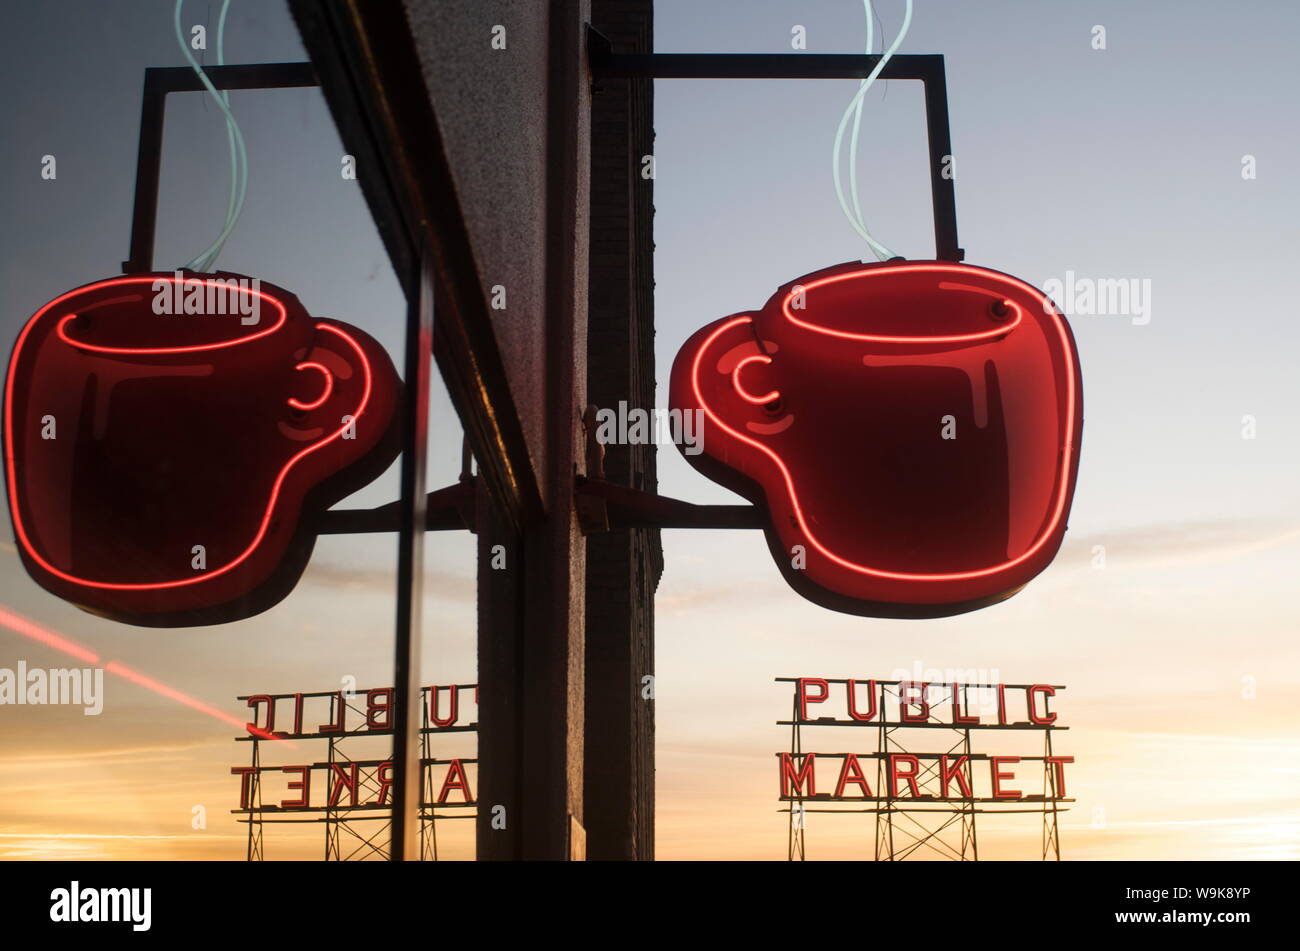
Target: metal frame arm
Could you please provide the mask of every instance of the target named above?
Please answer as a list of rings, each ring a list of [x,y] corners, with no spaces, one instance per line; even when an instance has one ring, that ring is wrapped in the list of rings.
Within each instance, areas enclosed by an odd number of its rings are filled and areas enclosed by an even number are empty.
[[[426,494],[425,519],[426,531],[441,531],[474,530],[475,482],[470,478]],[[379,533],[399,532],[402,524],[401,499],[371,509],[348,509],[327,511],[320,516],[315,527],[317,535]]]
[[[764,512],[752,505],[700,505],[662,496],[598,479],[578,477],[576,488],[579,516],[584,534],[627,528],[757,529],[764,527]]]
[[[145,273],[153,270],[153,261],[166,100],[168,93],[205,90],[204,86],[192,68],[187,67],[149,67],[145,71],[129,259],[121,263],[124,273]],[[319,85],[313,66],[308,62],[215,66],[205,67],[205,72],[215,88],[223,90],[309,87]]]
[[[595,79],[653,78],[658,79],[865,79],[880,61],[880,55],[794,53],[784,54],[643,54],[614,52],[608,39],[592,28],[588,28],[588,55]],[[940,54],[897,54],[890,58],[879,76],[885,80],[921,80],[924,90],[936,253],[937,260],[960,261],[965,257],[958,240],[954,182],[949,161],[952,153],[944,57]]]
[[[662,496],[598,479],[577,476],[575,487],[579,516],[584,534],[631,528],[734,529],[762,529],[765,524],[765,514],[754,505],[702,505]],[[474,503],[477,477],[468,477],[426,495],[426,531],[474,531]],[[397,532],[401,524],[400,500],[372,509],[333,510],[323,514],[316,523],[317,535]]]

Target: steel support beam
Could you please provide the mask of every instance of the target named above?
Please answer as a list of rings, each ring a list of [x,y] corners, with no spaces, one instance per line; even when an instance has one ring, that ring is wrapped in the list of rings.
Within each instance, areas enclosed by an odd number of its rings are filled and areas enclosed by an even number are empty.
[[[416,861],[420,859],[419,842],[422,771],[420,764],[421,697],[420,667],[424,533],[426,526],[426,502],[425,479],[434,301],[433,277],[426,257],[421,256],[419,271],[413,275],[407,288],[408,311],[403,395],[400,522],[398,541],[397,604],[394,646],[394,690],[392,704],[394,782],[390,858],[395,861]]]

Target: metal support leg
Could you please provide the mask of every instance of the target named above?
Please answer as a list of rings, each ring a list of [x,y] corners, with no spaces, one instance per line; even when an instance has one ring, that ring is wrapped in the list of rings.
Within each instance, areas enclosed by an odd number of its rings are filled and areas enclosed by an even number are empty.
[[[419,860],[419,822],[421,778],[420,751],[420,629],[424,539],[426,520],[425,459],[426,455],[434,289],[426,257],[422,256],[420,269],[407,293],[408,313],[403,402],[403,450],[401,466],[401,522],[399,538],[394,669],[393,726],[394,801],[390,858],[394,861]]]

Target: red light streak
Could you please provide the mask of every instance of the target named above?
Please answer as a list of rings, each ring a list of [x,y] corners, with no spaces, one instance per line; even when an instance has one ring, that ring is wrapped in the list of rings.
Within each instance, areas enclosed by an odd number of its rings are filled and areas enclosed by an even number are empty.
[[[256,727],[250,730],[245,722],[185,693],[138,672],[115,660],[106,663],[103,669],[146,689],[226,723],[264,739],[275,740],[294,746],[292,742]],[[17,633],[90,664],[100,664],[100,655],[0,606],[0,623]]]
[[[98,655],[87,649],[78,645],[67,639],[1,607],[0,610],[0,623],[18,633],[91,664],[98,663],[100,659]]]

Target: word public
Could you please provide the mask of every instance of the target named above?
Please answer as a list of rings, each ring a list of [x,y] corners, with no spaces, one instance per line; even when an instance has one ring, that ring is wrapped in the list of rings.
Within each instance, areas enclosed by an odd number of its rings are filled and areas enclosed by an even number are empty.
[[[818,721],[895,723],[899,725],[941,722],[957,727],[1048,727],[1055,723],[1058,715],[1047,709],[1048,699],[1055,696],[1057,687],[1046,684],[1019,685],[997,684],[932,683],[916,681],[836,680],[807,677],[796,679],[796,699],[799,721],[812,723]],[[842,693],[846,721],[819,715],[832,696],[832,684]]]
[[[254,765],[231,767],[231,774],[241,776],[240,811],[382,808],[392,806],[394,764],[391,759],[362,760],[353,758],[282,766],[261,766],[255,756]],[[287,741],[334,740],[391,735],[394,728],[393,687],[360,690],[281,694],[257,694],[240,698],[253,713],[245,728],[253,740]],[[474,731],[478,692],[476,683],[427,686],[420,691],[425,733]],[[423,759],[422,805],[455,805],[475,803],[472,786],[477,762],[474,758]],[[286,797],[273,806],[260,805],[266,773],[285,774]]]
[[[393,688],[375,688],[357,692],[300,693],[282,695],[258,694],[243,698],[255,717],[244,725],[250,734],[264,739],[289,737],[306,739],[325,738],[341,734],[392,732]],[[478,700],[478,685],[448,685],[422,688],[422,702],[428,703],[429,723],[432,728],[445,729],[457,726],[462,720],[461,691],[472,691],[474,705]],[[360,717],[360,722],[349,723],[348,711]],[[315,712],[308,717],[309,703]],[[318,722],[314,728],[307,727],[313,720]],[[292,726],[287,731],[282,728],[290,722]]]

